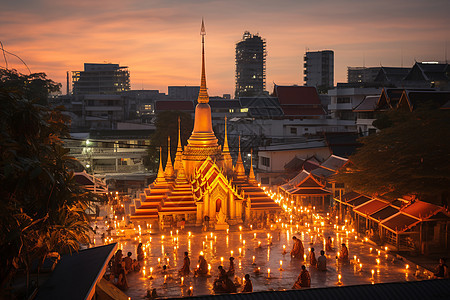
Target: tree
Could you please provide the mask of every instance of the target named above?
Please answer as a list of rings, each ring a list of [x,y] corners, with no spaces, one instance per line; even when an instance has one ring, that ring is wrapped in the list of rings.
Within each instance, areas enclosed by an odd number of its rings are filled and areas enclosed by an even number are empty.
[[[180,111],[164,111],[157,114],[155,123],[156,129],[150,140],[150,145],[147,152],[147,155],[144,160],[145,165],[154,171],[157,171],[159,164],[159,149],[162,148],[162,156],[163,162],[167,161],[168,136],[170,136],[171,146],[171,154],[172,160],[174,159],[176,152],[178,140],[178,118],[180,118],[181,136],[181,141],[183,146],[186,145],[187,140],[190,136],[193,128],[193,122],[191,114]]]
[[[381,129],[379,133],[360,139],[362,145],[350,159],[349,165],[337,174],[336,179],[352,189],[370,195],[384,195],[392,198],[410,195],[426,201],[438,203],[441,197],[450,189],[450,132],[449,111],[433,108],[426,104],[412,112],[398,111],[389,111],[373,123]]]
[[[48,97],[50,93],[58,92],[61,88],[61,84],[47,78],[45,73],[34,73],[27,75],[16,72],[18,71],[0,68],[0,89],[5,90],[19,94],[26,99],[30,100],[37,104],[46,105],[48,104]]]
[[[19,74],[15,71],[1,70],[0,101],[0,182],[0,263],[0,299],[11,277],[20,268],[24,268],[28,276],[33,261],[43,262],[49,252],[65,253],[78,250],[79,244],[89,242],[90,219],[86,213],[88,202],[95,199],[78,186],[68,166],[73,160],[68,154],[69,150],[65,148],[61,138],[69,136],[68,117],[62,114],[59,108],[52,110],[39,104],[43,102],[42,96],[58,89],[59,85],[50,80],[43,80],[45,74],[37,76]]]

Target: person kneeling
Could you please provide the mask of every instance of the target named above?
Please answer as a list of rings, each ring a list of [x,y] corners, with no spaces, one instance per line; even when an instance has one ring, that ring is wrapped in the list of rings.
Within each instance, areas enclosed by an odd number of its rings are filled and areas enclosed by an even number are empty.
[[[298,289],[310,287],[311,283],[311,280],[309,272],[306,269],[305,265],[302,265],[302,270],[296,281],[293,286],[292,289]]]

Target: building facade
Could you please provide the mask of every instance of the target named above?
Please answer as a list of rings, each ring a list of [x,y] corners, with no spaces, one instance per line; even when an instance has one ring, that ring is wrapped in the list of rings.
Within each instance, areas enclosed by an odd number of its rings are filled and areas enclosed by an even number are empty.
[[[104,64],[98,63],[84,63],[84,71],[72,71],[72,91],[74,95],[91,94],[116,94],[121,92],[130,90],[130,74],[127,66],[119,66],[119,64],[114,64],[108,63]]]
[[[266,44],[264,39],[257,34],[253,35],[246,31],[243,36],[242,40],[236,44],[236,56],[235,60],[236,64],[236,80],[235,97],[237,98],[245,96],[258,96],[264,94],[265,88],[266,72],[265,74],[266,51]]]
[[[306,86],[311,86],[318,87],[329,88],[334,86],[334,51],[330,50],[324,50],[322,51],[312,51],[314,52],[306,51],[304,58],[304,82]]]

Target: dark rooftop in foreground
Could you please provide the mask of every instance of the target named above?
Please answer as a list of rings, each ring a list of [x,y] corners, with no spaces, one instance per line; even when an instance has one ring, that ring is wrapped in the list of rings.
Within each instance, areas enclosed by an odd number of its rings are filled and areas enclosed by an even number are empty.
[[[258,292],[242,294],[233,294],[211,295],[189,297],[189,299],[198,299],[205,300],[209,299],[220,300],[232,299],[265,300],[275,299],[294,300],[300,299],[335,300],[344,299],[342,300],[361,299],[367,300],[394,299],[422,300],[429,299],[450,299],[450,279],[438,279],[432,280],[391,283],[386,283],[336,287],[326,288],[319,288],[299,290]],[[171,298],[174,299],[182,299],[180,298]]]
[[[35,300],[70,299],[76,300],[83,299],[91,299],[95,292],[96,283],[101,279],[106,269],[108,263],[115,251],[117,243],[107,245],[83,250],[62,256],[60,261],[56,266],[49,279],[40,287]]]

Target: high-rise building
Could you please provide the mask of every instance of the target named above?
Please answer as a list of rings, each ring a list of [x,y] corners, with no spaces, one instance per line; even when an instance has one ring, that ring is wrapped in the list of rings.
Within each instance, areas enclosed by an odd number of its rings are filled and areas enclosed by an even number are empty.
[[[304,57],[304,81],[306,86],[313,86],[318,87],[329,88],[334,86],[334,51],[330,50],[324,50],[322,51],[315,51],[311,52],[307,51]]]
[[[84,63],[84,71],[72,71],[72,77],[73,95],[91,94],[115,94],[121,92],[130,90],[130,74],[127,66],[119,66],[119,64],[114,64],[108,63],[104,64],[100,63]]]
[[[242,40],[236,44],[236,79],[235,96],[236,98],[246,96],[256,96],[264,94],[265,88],[265,83],[266,75],[265,70],[266,48],[265,40],[261,38],[258,34],[254,35],[245,30]]]

